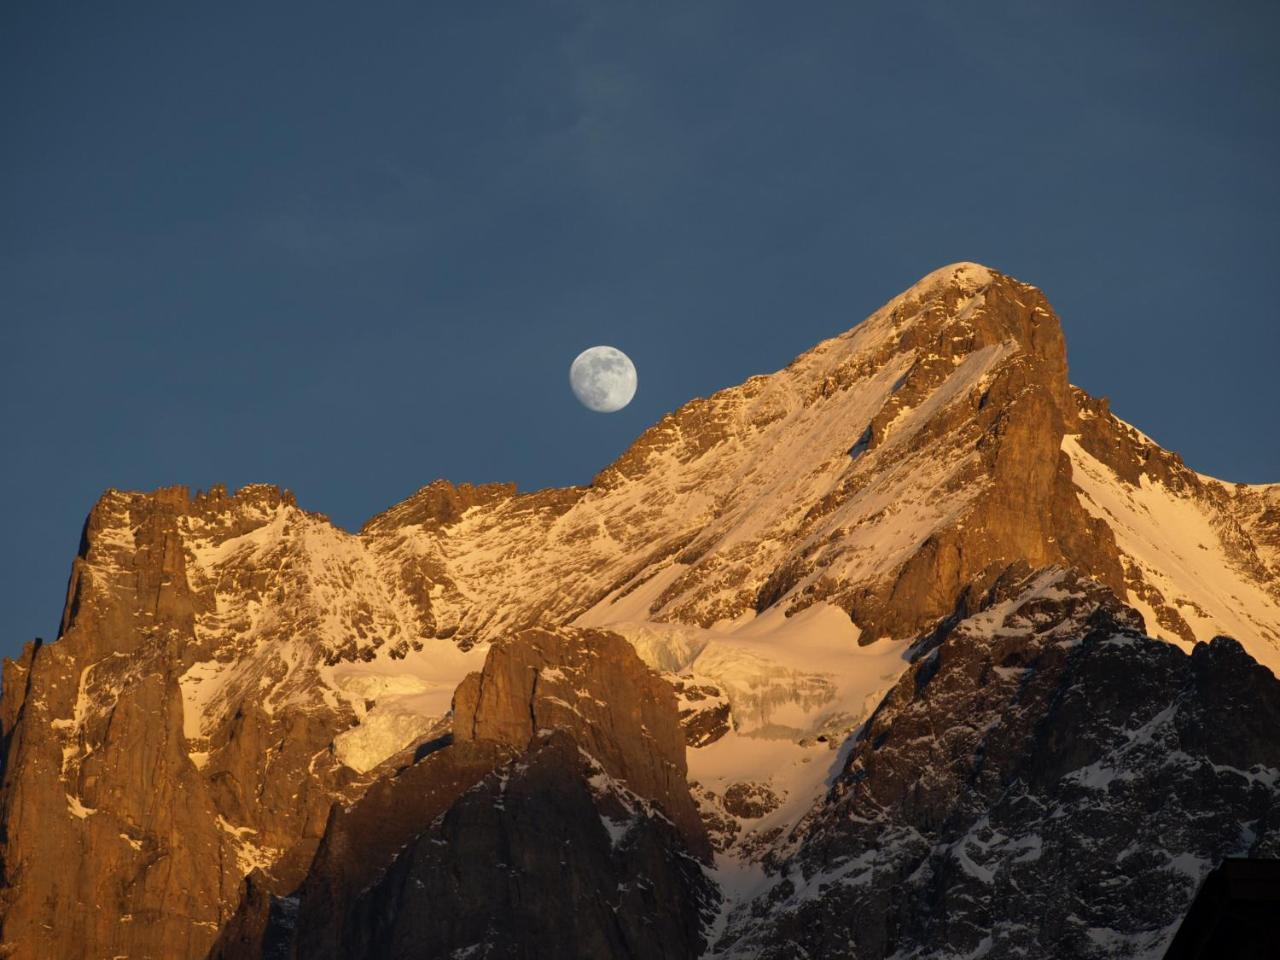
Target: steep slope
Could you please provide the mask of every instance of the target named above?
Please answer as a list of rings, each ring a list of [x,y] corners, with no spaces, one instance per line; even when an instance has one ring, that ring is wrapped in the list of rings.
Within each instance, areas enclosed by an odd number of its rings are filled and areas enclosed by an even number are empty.
[[[350,535],[272,487],[105,494],[88,519],[58,642],[32,646],[6,667],[0,710],[4,889],[0,899],[0,942],[11,957],[76,955],[202,956],[218,937],[253,941],[272,902],[302,884],[332,815],[398,776],[416,747],[449,733],[454,689],[485,662],[491,644],[534,626],[608,627],[680,690],[694,795],[713,834],[726,891],[749,896],[828,800],[844,747],[907,673],[986,606],[991,589],[1013,570],[1069,569],[1139,610],[1150,632],[1184,648],[1227,632],[1259,662],[1280,670],[1280,486],[1242,488],[1198,475],[1068,382],[1061,326],[1039,290],[973,263],[936,270],[845,334],[823,342],[781,371],[691,402],[656,424],[587,487],[519,494],[512,485],[431,484]],[[485,762],[433,778],[431,790],[481,774]]]
[[[455,695],[452,742],[439,753],[497,743],[518,754],[515,760],[498,767],[441,814],[411,833],[373,883],[353,883],[343,860],[333,863],[349,892],[336,936],[309,918],[332,910],[328,897],[314,904],[309,880],[302,888],[295,956],[361,958],[470,955],[540,957],[698,957],[706,945],[701,930],[718,905],[718,896],[700,864],[710,854],[706,836],[685,782],[684,742],[672,689],[642,663],[622,637],[592,630],[530,630],[491,648],[482,671],[468,676]],[[398,807],[418,806],[400,792]]]
[[[1110,415],[1105,406],[1081,394],[1078,434],[1064,436],[1063,447],[1071,459],[1077,494],[1088,511],[1113,529],[1125,575],[1125,599],[1142,613],[1152,634],[1183,645],[1207,641],[1219,633],[1241,638],[1256,659],[1280,675],[1280,569],[1277,565],[1277,531],[1280,527],[1280,485],[1251,486],[1227,483],[1195,473],[1134,428]]]
[[[91,512],[72,575],[61,637],[55,644],[29,646],[20,662],[6,665],[4,700],[5,943],[22,955],[72,956],[85,944],[91,952],[157,956],[200,955],[235,908],[243,876],[257,865],[301,875],[333,799],[345,796],[354,774],[331,757],[330,743],[352,716],[318,710],[326,696],[296,665],[324,655],[325,647],[308,632],[322,615],[342,615],[342,601],[314,594],[319,579],[278,544],[296,530],[301,540],[332,529],[323,519],[305,514],[272,487],[252,487],[229,499],[219,490],[193,498],[180,488],[148,495],[108,492]],[[226,664],[224,689],[203,688],[205,703],[192,694],[209,662]],[[258,555],[243,546],[273,543],[278,552]],[[286,531],[273,542],[265,536],[275,525]]]
[[[16,956],[139,955],[198,955],[220,927],[256,848],[243,848],[234,829],[221,829],[213,785],[203,778],[186,751],[179,677],[201,650],[194,626],[198,603],[186,580],[178,521],[189,504],[183,492],[163,491],[148,497],[106,496],[91,513],[73,574],[62,635],[58,643],[29,646],[18,663],[7,663],[4,681],[4,946]]]
[[[312,865],[300,886],[270,895],[271,879],[254,873],[236,919],[227,925],[211,956],[225,960],[262,956],[340,958],[474,954],[561,957],[695,957],[706,947],[701,928],[718,907],[718,896],[701,866],[709,852],[706,834],[685,782],[684,741],[672,688],[644,665],[622,637],[593,630],[527,630],[490,648],[481,671],[468,675],[455,694],[451,730],[398,761],[397,767],[348,807],[335,805]]]
[[[1207,869],[1227,856],[1276,856],[1280,851],[1280,684],[1233,641],[1220,637],[1186,655],[1171,645],[1142,637],[1140,617],[1096,584],[1058,569],[1002,578],[982,604],[985,610],[956,624],[935,651],[913,664],[852,742],[826,797],[771,853],[766,869],[730,915],[713,955],[728,957],[1161,957]]]
[[[790,612],[824,599],[851,613],[866,641],[907,633],[950,611],[957,591],[1002,554],[1024,554],[1046,562],[1089,551],[1091,524],[1062,484],[1058,443],[1072,410],[1060,327],[1040,292],[974,264],[938,270],[841,337],[822,343],[779,372],[688,404],[650,429],[587,489],[518,496],[507,489],[453,492],[436,484],[365,526],[371,549],[401,569],[404,583],[430,581],[435,628],[465,643],[488,638],[535,615],[564,621],[649,584],[643,619],[710,625],[743,618],[782,602]],[[1100,553],[1092,564],[1119,583],[1120,570]]]
[[[528,957],[532,960],[593,960],[604,957],[668,960],[699,957],[705,948],[704,928],[720,898],[699,863],[682,849],[677,831],[638,796],[610,776],[562,732],[540,734],[522,762],[491,774],[397,856],[379,882],[361,895],[353,910],[361,922],[350,931],[339,955],[360,960],[454,956]]]

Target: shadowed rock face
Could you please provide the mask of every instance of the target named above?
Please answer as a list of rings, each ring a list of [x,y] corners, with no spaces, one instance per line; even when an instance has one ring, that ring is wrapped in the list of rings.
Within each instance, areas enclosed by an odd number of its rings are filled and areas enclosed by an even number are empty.
[[[690,864],[710,856],[705,819],[725,852],[763,857],[773,888],[723,921],[727,954],[786,956],[790,941],[841,956],[914,955],[951,937],[975,950],[991,926],[994,950],[1105,956],[1107,936],[1139,954],[1155,944],[1184,890],[1164,874],[1199,875],[1222,851],[1273,849],[1274,810],[1272,687],[1219,633],[1231,633],[1259,663],[1280,667],[1280,486],[1229,485],[1199,475],[1068,382],[1061,326],[1039,290],[972,263],[931,273],[850,331],[816,346],[782,370],[685,405],[646,432],[589,486],[521,494],[511,485],[431,484],[348,535],[273,487],[105,494],[92,511],[74,564],[59,638],[5,662],[0,710],[0,955],[186,957],[408,950],[415,936],[443,949],[482,945],[475,928],[425,909],[416,880],[464,913],[486,896],[514,918],[485,942],[497,957],[552,916],[593,949],[649,957],[655,930],[688,953],[710,895]],[[917,657],[862,731],[830,795],[798,823],[734,841],[742,822],[767,818],[790,798],[749,776],[688,792],[684,750],[714,750],[747,729],[837,741],[876,705],[804,726],[837,697],[841,677],[760,657],[745,671],[718,637],[725,623],[811,613],[851,619],[850,647],[892,637]],[[1131,731],[1155,722],[1180,745],[1172,769],[1119,767],[1100,793],[1087,768]],[[575,884],[610,891],[579,917],[553,913],[559,856],[503,798],[512,790],[581,854],[565,867]],[[1144,840],[1111,875],[1085,853],[1120,841],[1088,811],[1099,809]],[[1190,826],[1161,821],[1165,862],[1134,813],[1151,795],[1170,796]],[[1064,914],[1026,872],[1040,864],[1075,878]],[[1096,880],[1134,910],[1130,924],[1083,891]],[[1042,853],[1032,858],[1027,822],[1037,804],[1066,812],[1036,821]],[[1025,578],[1052,568],[1064,577],[1047,596]],[[1039,910],[1050,919],[1037,935],[1016,928]],[[646,670],[619,632],[631,638],[666,679]],[[1197,741],[1186,717],[1224,734]],[[1143,628],[1194,654],[1136,638]],[[639,875],[665,885],[656,893],[626,879]],[[973,866],[998,849],[1011,864]],[[462,846],[488,859],[460,862]]]
[[[686,843],[698,856],[706,857],[711,851],[686,781],[685,739],[672,686],[648,669],[622,637],[601,630],[531,630],[523,632],[516,642],[497,644],[491,649],[482,672],[466,676],[454,696],[454,741],[492,741],[523,749],[543,730],[564,730],[612,776],[624,781],[633,792],[654,802],[679,829]]]
[[[346,807],[335,803],[314,858],[300,887],[290,887],[256,869],[247,879],[238,913],[223,929],[210,960],[232,960],[262,956],[341,957],[351,905],[358,893],[372,885],[404,846],[431,826],[463,793],[514,756],[511,748],[495,742],[473,742],[464,744],[447,743],[374,783],[358,801]]]
[[[497,770],[467,794],[397,857],[381,881],[358,898],[341,956],[366,958],[447,956],[470,949],[478,956],[545,958],[693,958],[704,949],[703,927],[715,914],[719,896],[697,860],[685,852],[681,834],[665,817],[608,775],[565,732],[557,731],[538,736],[520,761]]]
[[[738,908],[718,948],[726,957],[905,956],[1160,957],[1207,868],[1227,856],[1275,856],[1280,847],[1280,683],[1229,638],[1197,646],[1192,656],[1141,635],[1139,618],[1096,584],[1058,570],[997,582],[983,612],[958,624],[935,650],[908,671],[862,730],[827,798],[794,833],[794,854],[774,859],[769,892]]]
[[[469,949],[482,956],[557,957],[697,957],[704,947],[702,925],[714,915],[719,896],[698,862],[709,857],[710,845],[685,781],[685,744],[672,687],[647,668],[623,638],[600,630],[530,630],[491,648],[482,671],[468,676],[455,692],[453,745],[440,752],[488,747],[521,752],[519,758],[496,769],[409,843],[377,884],[364,890],[351,909],[340,957],[434,957]],[[298,956],[326,956],[323,950],[305,949]]]
[[[303,959],[443,955],[470,948],[495,956],[696,957],[704,945],[702,925],[714,912],[719,896],[699,865],[711,850],[684,778],[684,741],[671,688],[642,662],[623,639],[608,632],[566,629],[526,631],[490,649],[482,670],[467,677],[455,693],[453,731],[404,758],[404,766],[385,775],[349,807],[335,807],[306,879],[293,891],[270,890],[258,874],[251,875],[239,915],[225,930],[213,955],[226,960],[272,954]]]

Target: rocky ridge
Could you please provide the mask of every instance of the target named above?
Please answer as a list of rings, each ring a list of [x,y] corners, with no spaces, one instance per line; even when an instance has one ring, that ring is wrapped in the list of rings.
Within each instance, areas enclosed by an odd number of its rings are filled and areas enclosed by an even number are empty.
[[[461,950],[503,955],[522,944],[520,956],[568,957],[619,956],[651,957],[698,956],[706,945],[701,930],[718,905],[719,897],[703,869],[711,848],[685,781],[684,741],[671,687],[644,665],[620,636],[593,631],[532,629],[490,648],[482,670],[467,676],[455,693],[451,732],[425,744],[350,806],[335,806],[304,883],[269,898],[246,898],[240,915],[214,953],[222,958],[260,956],[273,947],[280,956],[323,958],[446,956]]]
[[[853,739],[825,798],[767,852],[765,876],[730,914],[713,955],[729,957],[1161,957],[1205,873],[1227,856],[1275,857],[1280,851],[1280,684],[1233,640],[1218,637],[1189,654],[1143,635],[1141,617],[1094,582],[1052,567],[1036,573],[1011,571],[993,586],[979,613],[956,623],[932,652],[914,662]]]

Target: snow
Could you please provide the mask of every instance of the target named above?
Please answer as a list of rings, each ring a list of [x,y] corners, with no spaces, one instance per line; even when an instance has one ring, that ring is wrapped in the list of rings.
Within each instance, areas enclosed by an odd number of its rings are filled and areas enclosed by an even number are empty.
[[[816,603],[789,617],[777,605],[760,615],[710,628],[649,622],[609,622],[604,618],[608,608],[597,608],[576,622],[610,629],[628,638],[648,664],[659,671],[689,673],[718,685],[731,704],[735,728],[739,733],[793,739],[822,732],[831,723],[846,732],[856,726],[909,665],[905,657],[910,641],[881,640],[865,646],[858,645],[858,630],[843,611],[826,603]]]
[[[616,848],[622,842],[632,825],[632,821],[625,820],[621,821],[614,820],[606,815],[601,814],[600,819],[610,838],[611,847]]]
[[[1201,643],[1222,633],[1239,641],[1252,657],[1280,676],[1280,602],[1230,557],[1217,531],[1226,523],[1209,502],[1177,492],[1143,474],[1137,487],[1126,483],[1082,448],[1076,435],[1065,436],[1062,446],[1070,458],[1081,504],[1094,516],[1103,518],[1114,532],[1118,546],[1142,574],[1143,579],[1161,592],[1167,605],[1176,608]],[[1131,592],[1128,601],[1143,614],[1148,633],[1187,648],[1186,643],[1160,625],[1151,607]]]
[[[668,587],[687,571],[684,566],[673,561],[669,561],[654,570],[637,586],[624,593],[624,588],[613,591],[574,621],[578,625],[587,626],[611,622],[642,622],[647,620],[650,608]]]
[[[282,505],[249,516],[260,525],[225,540],[216,528],[206,530],[196,518],[184,518],[189,574],[194,589],[211,592],[215,604],[197,615],[196,636],[215,652],[213,658],[193,664],[180,679],[189,756],[199,767],[208,762],[209,734],[238,703],[251,702],[270,715],[286,707],[347,712],[356,724],[335,738],[334,751],[339,761],[363,773],[422,737],[449,712],[453,691],[466,674],[481,667],[488,646],[482,643],[463,653],[454,642],[423,637],[418,606],[398,591],[398,579],[365,541],[293,506]],[[326,665],[330,651],[349,649],[352,641],[363,656]],[[246,586],[243,571],[253,570],[254,579]],[[406,653],[400,660],[391,656],[392,648]]]
[[[722,685],[733,706],[736,728],[712,744],[686,751],[690,780],[721,796],[734,783],[757,783],[768,787],[782,804],[756,820],[736,818],[741,832],[730,854],[718,854],[713,874],[725,897],[718,928],[722,928],[733,906],[759,895],[779,879],[766,876],[759,864],[732,851],[750,846],[750,836],[767,836],[781,828],[783,838],[820,801],[845,760],[852,733],[906,669],[906,641],[883,641],[859,647],[857,630],[841,610],[819,603],[788,619],[776,608],[710,641],[691,665],[696,677],[706,676]],[[829,698],[804,698],[805,686],[796,689],[797,677],[820,677],[829,682]],[[831,742],[815,741],[808,736],[836,718]],[[739,723],[739,711],[745,702],[747,720]],[[769,695],[791,693],[791,700]]]
[[[1166,762],[1177,762],[1187,755],[1169,749],[1179,741],[1174,721],[1179,709],[1179,703],[1175,702],[1163,708],[1139,726],[1121,731],[1124,740],[1111,748],[1103,758],[1069,773],[1065,779],[1073,780],[1089,790],[1107,791],[1113,782],[1135,779],[1141,766],[1140,755],[1154,754]]]
[[[74,766],[93,751],[94,747],[82,734],[88,723],[112,710],[123,687],[136,674],[133,665],[121,654],[113,653],[82,668],[79,677],[76,700],[71,718],[56,718],[50,721],[50,726],[62,739],[60,775],[65,783],[74,783]],[[99,670],[105,664],[110,667],[106,670]],[[115,662],[124,659],[123,665]]]
[[[447,525],[376,523],[365,538],[381,569],[424,563],[443,572],[430,599],[437,624],[488,640],[499,636],[532,607],[554,622],[580,617],[579,623],[708,622],[742,616],[769,573],[803,557],[813,568],[788,592],[791,597],[825,575],[856,585],[892,570],[939,527],[956,521],[979,490],[954,483],[971,456],[963,451],[911,451],[911,439],[938,411],[971,395],[1017,350],[1013,343],[993,344],[963,356],[946,378],[912,408],[901,411],[886,442],[854,459],[850,450],[920,357],[900,340],[903,326],[913,320],[899,306],[937,292],[957,274],[966,292],[954,321],[959,336],[992,274],[977,265],[957,264],[937,271],[846,334],[821,343],[783,370],[694,401],[647,432],[629,454],[635,469],[604,472],[608,481],[540,500],[545,495],[514,496],[470,509]],[[812,510],[828,498],[835,500],[828,511]]]
[[[851,737],[838,750],[825,743],[750,736],[733,731],[708,746],[688,750],[689,780],[722,796],[727,788],[736,783],[765,784],[781,801],[778,808],[758,819],[735,818],[740,831],[729,853],[717,853],[710,874],[720,889],[724,899],[710,939],[712,943],[726,927],[733,908],[761,896],[781,878],[765,871],[759,860],[759,851],[753,856],[737,852],[751,849],[752,837],[767,837],[779,829],[783,843],[794,826],[820,802],[847,758]],[[843,873],[856,872],[857,864],[846,864]],[[815,889],[821,878],[811,881]],[[727,810],[716,813],[728,817]]]
[[[230,838],[234,846],[238,870],[246,876],[256,868],[268,869],[273,865],[283,852],[274,848],[256,845],[248,838],[258,832],[252,828],[235,826],[219,816],[217,820],[218,825]]]
[[[890,301],[887,307],[893,307],[908,299],[925,296],[941,287],[954,283],[972,290],[976,290],[992,282],[994,276],[990,269],[976,262],[960,261],[939,268],[926,275],[905,291]]]
[[[189,741],[202,736],[204,727],[211,714],[210,705],[216,701],[225,681],[234,671],[215,661],[206,661],[193,664],[182,677],[180,682],[184,706],[184,735]],[[214,714],[212,719],[216,720],[218,715]]]
[[[588,752],[579,747],[579,753],[586,762],[590,773],[587,784],[599,806],[621,807],[622,816],[612,816],[601,810],[598,818],[610,839],[611,847],[616,849],[621,844],[640,815],[651,817],[664,817],[658,808],[629,789],[625,783],[608,774],[598,760]]]
[[[335,738],[335,754],[342,763],[360,772],[366,772],[418,740],[449,713],[454,691],[465,676],[482,668],[489,645],[483,644],[464,652],[449,640],[424,640],[422,650],[411,652],[403,659],[379,658],[369,662],[343,662],[333,667],[321,667],[320,676],[353,710],[360,723]],[[373,701],[373,708],[365,708],[368,701]]]

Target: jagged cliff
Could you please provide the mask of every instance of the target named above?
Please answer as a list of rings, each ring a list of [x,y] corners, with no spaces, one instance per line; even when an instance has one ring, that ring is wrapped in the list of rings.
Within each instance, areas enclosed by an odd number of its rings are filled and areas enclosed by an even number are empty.
[[[1278,856],[1280,843],[1280,683],[1233,641],[1221,637],[1185,653],[1143,636],[1141,618],[1095,582],[1055,568],[1037,573],[1011,568],[977,605],[983,611],[951,625],[933,651],[920,657],[888,693],[837,766],[830,793],[768,851],[766,875],[727,917],[716,955],[751,957],[836,956],[1161,957],[1205,872],[1228,856]]]
[[[1236,486],[1199,475],[1069,382],[1061,326],[1039,290],[972,263],[937,270],[857,325],[778,371],[686,405],[651,428],[587,487],[519,494],[513,486],[434,483],[349,534],[272,487],[105,494],[88,517],[58,639],[5,664],[1,704],[2,955],[172,957],[292,955],[433,956],[472,946],[505,956],[536,929],[553,955],[658,956],[642,931],[661,930],[677,955],[935,955],[948,942],[993,955],[1102,956],[1156,951],[1214,857],[1275,848],[1275,670],[1280,669],[1280,486]],[[616,890],[559,940],[548,932],[561,861],[575,885]],[[1030,882],[1032,835],[1075,892],[1068,911],[1036,926],[1052,891]],[[1132,840],[1145,789],[1170,797],[1163,829],[1127,858],[1108,845]],[[1121,916],[1101,908],[1106,890],[1160,890],[1165,908]],[[503,801],[508,791],[551,832],[532,830]],[[1157,731],[1160,751],[1125,747],[1139,730]],[[1227,731],[1215,744],[1194,733],[1199,722]],[[1088,769],[1115,754],[1100,789]]]

